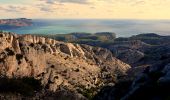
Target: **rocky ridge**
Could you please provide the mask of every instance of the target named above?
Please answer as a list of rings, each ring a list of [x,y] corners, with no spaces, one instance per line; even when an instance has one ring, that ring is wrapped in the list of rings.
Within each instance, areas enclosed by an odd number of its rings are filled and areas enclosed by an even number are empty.
[[[108,87],[104,87],[95,97],[94,99],[97,100],[169,100],[170,98],[169,94],[170,92],[170,85],[169,87],[170,80],[169,75],[170,71],[169,67],[170,59],[170,45],[169,41],[170,37],[168,36],[162,36],[155,34],[151,33],[153,34],[143,34],[135,36],[133,36],[129,38],[121,38],[117,39],[115,44],[113,48],[111,49],[119,51],[120,52],[114,52],[114,54],[117,54],[117,57],[125,62],[126,62],[132,65],[132,68],[128,71],[128,75],[124,77],[115,84],[115,86]],[[138,52],[139,53],[134,53],[134,52]]]
[[[133,80],[125,80],[121,82],[120,82],[113,87],[107,87],[103,89],[100,92],[95,98],[94,100],[169,100],[170,90],[169,92],[170,86],[169,87],[170,80],[169,76],[170,70],[169,71],[170,65],[170,59],[165,59],[167,60],[163,60],[156,63],[152,66],[148,67],[140,74]]]
[[[80,44],[66,43],[47,38],[30,35],[19,35],[11,33],[0,33],[0,73],[1,77],[5,76],[10,78],[15,77],[33,77],[41,80],[41,82],[46,89],[54,92],[62,87],[66,87],[72,91],[83,91],[83,89],[87,89],[94,88],[105,85],[110,83],[114,83],[116,81],[116,77],[121,75],[125,75],[130,66],[115,58],[109,50],[97,47],[94,47],[86,45]]]

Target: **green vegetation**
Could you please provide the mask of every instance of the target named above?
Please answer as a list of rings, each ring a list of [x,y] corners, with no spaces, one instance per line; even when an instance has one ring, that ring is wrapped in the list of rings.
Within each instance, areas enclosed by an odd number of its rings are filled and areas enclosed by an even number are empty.
[[[106,86],[102,87],[102,90],[101,88],[99,93],[98,91],[98,94],[94,96],[93,100],[106,100],[104,99],[109,100],[111,98],[114,100],[120,100],[120,98],[128,92],[128,90],[132,83],[132,80],[125,80],[123,81],[119,81],[119,82],[114,85],[116,86]]]
[[[72,43],[85,44],[89,45],[94,46],[100,47],[107,48],[114,43],[114,41],[116,38],[116,34],[114,33],[104,32],[100,32],[102,33],[96,33],[92,34],[88,33],[78,33],[62,34],[36,34],[34,35],[45,37],[51,38],[59,41],[70,42]]]
[[[16,54],[16,58],[17,60],[21,60],[23,57],[23,55],[21,54]]]
[[[87,33],[78,33],[62,34],[34,34],[36,35],[46,37],[48,37],[56,40],[68,42],[73,42],[88,41],[93,41],[91,42],[96,41],[104,42],[109,41],[114,41],[114,40],[116,37],[115,33],[103,32],[99,33],[95,33],[93,34]]]
[[[41,83],[40,81],[35,79],[32,77],[15,78],[10,78],[4,77],[2,78],[0,78],[0,93],[17,93],[21,94],[25,96],[33,96],[35,92],[36,91],[40,91],[42,88]]]
[[[6,48],[5,50],[7,53],[7,55],[11,56],[15,55],[15,52],[9,48]]]
[[[90,88],[92,89],[85,89],[82,91],[82,95],[88,98],[88,100],[93,100],[93,99],[95,95],[96,93],[97,95],[97,92],[95,88]]]
[[[3,33],[3,30],[0,30],[0,33]]]
[[[77,91],[89,100],[93,100],[94,97],[97,93],[100,88],[101,87],[95,88],[93,87],[89,89],[87,89],[83,86],[79,86],[78,85],[79,89],[77,89]]]

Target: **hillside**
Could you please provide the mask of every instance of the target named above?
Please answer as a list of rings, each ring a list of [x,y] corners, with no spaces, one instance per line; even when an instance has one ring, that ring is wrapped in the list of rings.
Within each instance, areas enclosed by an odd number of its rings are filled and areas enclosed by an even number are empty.
[[[170,37],[168,36],[164,36],[158,35],[154,33],[148,33],[146,34],[142,34],[136,35],[126,38],[121,38],[123,37],[113,39],[111,43],[109,45],[106,41],[98,42],[99,43],[95,44],[92,42],[84,42],[81,44],[87,44],[95,46],[100,46],[104,48],[108,49],[112,52],[115,57],[121,60],[126,63],[130,64],[132,68],[129,69],[127,75],[119,77],[118,80],[114,86],[107,86],[102,88],[97,94],[94,98],[94,100],[147,100],[169,100],[169,66],[170,60],[169,62],[170,54]]]
[[[63,88],[67,90],[72,91],[73,94],[69,94],[67,91],[64,97],[68,99],[70,95],[75,99],[78,98],[78,100],[84,98],[90,97],[97,92],[98,88],[110,84],[114,84],[117,80],[115,79],[119,76],[126,75],[126,71],[131,67],[116,58],[115,58],[109,50],[98,47],[94,47],[86,45],[80,44],[66,43],[47,38],[30,35],[19,35],[12,33],[6,33],[2,32],[4,33],[0,33],[0,73],[1,77],[13,78],[32,77],[41,81],[42,86],[44,87],[45,91],[50,91],[55,93],[56,91],[63,90]],[[62,98],[64,96],[55,94],[52,97],[58,96]],[[36,94],[39,96],[35,98],[44,98]],[[84,92],[90,90],[92,92]],[[42,93],[47,96],[46,93]],[[21,98],[20,96],[17,98]]]
[[[54,39],[59,40],[66,42],[70,42],[74,43],[92,45],[90,46],[100,47],[108,49],[113,53],[115,57],[135,67],[138,66],[146,65],[150,65],[156,62],[163,57],[168,54],[169,54],[169,50],[170,38],[169,36],[161,36],[154,33],[141,34],[132,36],[130,37],[118,37],[117,39],[115,33],[113,33],[103,32],[103,34],[101,33],[89,34],[91,33],[77,33],[52,35],[40,35],[39,33],[39,36],[48,37],[50,37]]]
[[[126,80],[119,81],[114,87],[106,87],[101,90],[95,97],[94,100],[169,100],[170,98],[170,85],[169,87],[170,80],[169,76],[170,70],[169,71],[170,65],[170,61],[169,57],[170,57],[169,55],[168,58],[160,61],[149,67],[148,67],[133,80],[130,80],[130,78],[126,78]]]
[[[90,33],[82,33],[74,32],[76,33],[62,34],[34,34],[34,35],[46,37],[54,39],[60,41],[75,43],[81,44],[85,44],[93,46],[104,47],[113,43],[115,38],[116,38],[116,34],[111,32],[106,32]]]
[[[23,98],[40,99],[58,98],[60,100],[66,99],[83,100],[91,99],[100,100],[135,100],[141,98],[147,100],[157,98],[161,98],[158,100],[168,100],[169,96],[169,91],[164,91],[166,88],[169,89],[169,73],[169,65],[170,49],[169,36],[161,36],[153,33],[147,34],[142,34],[134,36],[127,38],[114,38],[110,35],[103,36],[103,33],[90,34],[84,33],[83,34],[77,33],[72,33],[72,35],[75,39],[80,41],[89,37],[94,37],[88,39],[92,39],[95,37],[102,37],[102,38],[98,38],[100,42],[99,44],[92,46],[87,45],[87,42],[77,44],[77,42],[73,40],[71,44],[67,39],[74,39],[72,38],[68,38],[70,34],[63,36],[67,38],[64,42],[58,41],[55,36],[51,39],[47,37],[52,36],[52,35],[45,36],[45,35],[40,36],[32,35],[18,35],[13,33],[1,32],[0,35],[0,69],[0,73],[2,82],[0,82],[0,98],[6,96],[4,97],[8,99],[13,98],[19,99]],[[28,89],[28,87],[32,87],[30,91],[36,91],[36,93],[23,91]],[[100,43],[103,43],[103,46],[99,47]],[[7,86],[15,86],[12,89]],[[24,89],[19,90],[16,87],[22,88]],[[31,94],[31,97],[26,95],[24,94]],[[40,87],[42,84],[42,90],[39,90]],[[111,43],[105,46],[104,44],[106,43]],[[19,83],[22,84],[21,86],[16,85]],[[31,85],[29,81],[33,82]],[[4,90],[3,87],[8,88]],[[89,43],[93,43],[91,40]],[[20,95],[15,94],[19,93]]]

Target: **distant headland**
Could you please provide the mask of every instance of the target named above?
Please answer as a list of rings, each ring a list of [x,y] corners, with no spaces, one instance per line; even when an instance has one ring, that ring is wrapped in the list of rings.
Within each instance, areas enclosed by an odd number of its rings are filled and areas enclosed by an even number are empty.
[[[5,29],[14,28],[27,26],[31,26],[32,24],[32,20],[31,19],[23,18],[18,18],[16,19],[0,19],[0,29]]]

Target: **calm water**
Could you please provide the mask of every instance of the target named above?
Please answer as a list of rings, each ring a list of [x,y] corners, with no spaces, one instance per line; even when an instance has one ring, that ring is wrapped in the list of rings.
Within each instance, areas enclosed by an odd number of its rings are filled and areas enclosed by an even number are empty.
[[[45,34],[65,34],[73,32],[88,32],[92,33],[99,32],[114,32],[116,33],[118,37],[129,37],[129,36],[138,34],[143,33],[157,33],[163,35],[170,35],[170,20],[39,20],[35,19],[37,20],[33,20],[33,26],[19,28],[17,29],[6,30],[9,31],[21,34],[40,34],[38,33]]]

